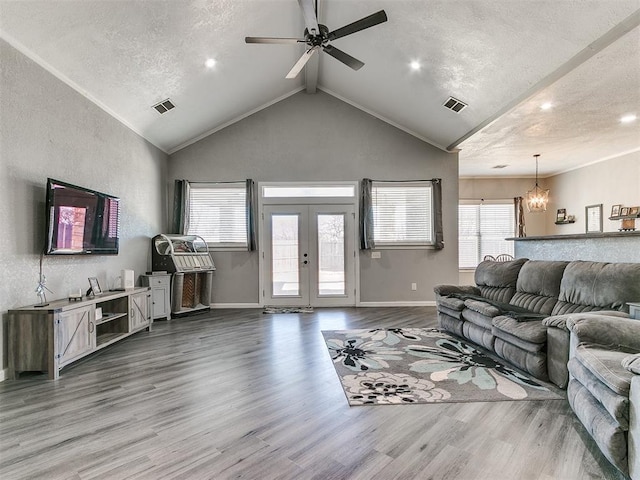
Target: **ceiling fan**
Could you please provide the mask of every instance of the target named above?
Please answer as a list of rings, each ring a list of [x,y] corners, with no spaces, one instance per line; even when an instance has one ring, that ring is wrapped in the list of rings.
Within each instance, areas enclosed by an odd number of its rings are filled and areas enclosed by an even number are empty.
[[[296,77],[316,51],[321,50],[355,70],[361,69],[364,63],[330,44],[330,42],[337,39],[371,27],[387,21],[387,14],[382,10],[330,32],[326,26],[318,23],[317,14],[317,0],[314,8],[314,0],[298,0],[304,17],[306,26],[303,38],[253,37],[245,37],[245,43],[272,44],[294,44],[303,43],[307,45],[303,54],[286,76],[289,80]]]

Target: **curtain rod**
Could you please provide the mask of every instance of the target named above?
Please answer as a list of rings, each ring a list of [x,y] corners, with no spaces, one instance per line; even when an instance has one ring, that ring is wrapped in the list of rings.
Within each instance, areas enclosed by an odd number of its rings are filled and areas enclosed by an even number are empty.
[[[242,183],[246,183],[246,181],[251,179],[242,179],[244,180],[232,181],[198,181],[182,180],[192,184],[221,184]]]
[[[443,179],[439,178],[433,178],[431,179],[425,179],[403,180],[385,180],[367,179],[374,182],[398,183],[402,183],[419,182],[439,182]]]

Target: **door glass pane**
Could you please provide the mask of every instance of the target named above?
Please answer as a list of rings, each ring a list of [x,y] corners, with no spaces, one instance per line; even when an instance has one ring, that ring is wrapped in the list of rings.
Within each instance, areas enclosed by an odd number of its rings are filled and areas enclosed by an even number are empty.
[[[318,214],[317,218],[318,264],[318,296],[337,295],[345,295],[345,261],[344,230],[345,220],[343,214]]]
[[[299,247],[299,239],[298,218],[297,214],[278,214],[272,216],[271,220],[272,226],[272,276],[273,296],[296,296],[300,294],[299,271],[299,261],[298,257]]]

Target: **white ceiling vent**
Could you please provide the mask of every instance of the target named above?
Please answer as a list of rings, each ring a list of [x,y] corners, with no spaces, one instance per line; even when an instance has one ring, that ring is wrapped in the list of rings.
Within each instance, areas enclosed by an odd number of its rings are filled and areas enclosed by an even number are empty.
[[[467,104],[453,97],[449,97],[445,103],[442,105],[456,113],[460,113],[462,110],[468,106]]]
[[[170,99],[166,99],[153,106],[153,107],[158,113],[163,114],[175,108],[175,106]]]

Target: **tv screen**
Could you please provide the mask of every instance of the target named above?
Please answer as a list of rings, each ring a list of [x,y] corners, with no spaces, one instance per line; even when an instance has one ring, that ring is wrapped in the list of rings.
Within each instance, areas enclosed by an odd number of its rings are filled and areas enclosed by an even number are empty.
[[[47,211],[47,230],[45,251],[46,255],[69,254],[117,254],[119,249],[119,199],[113,196],[102,193],[49,178],[47,182],[46,207]]]

